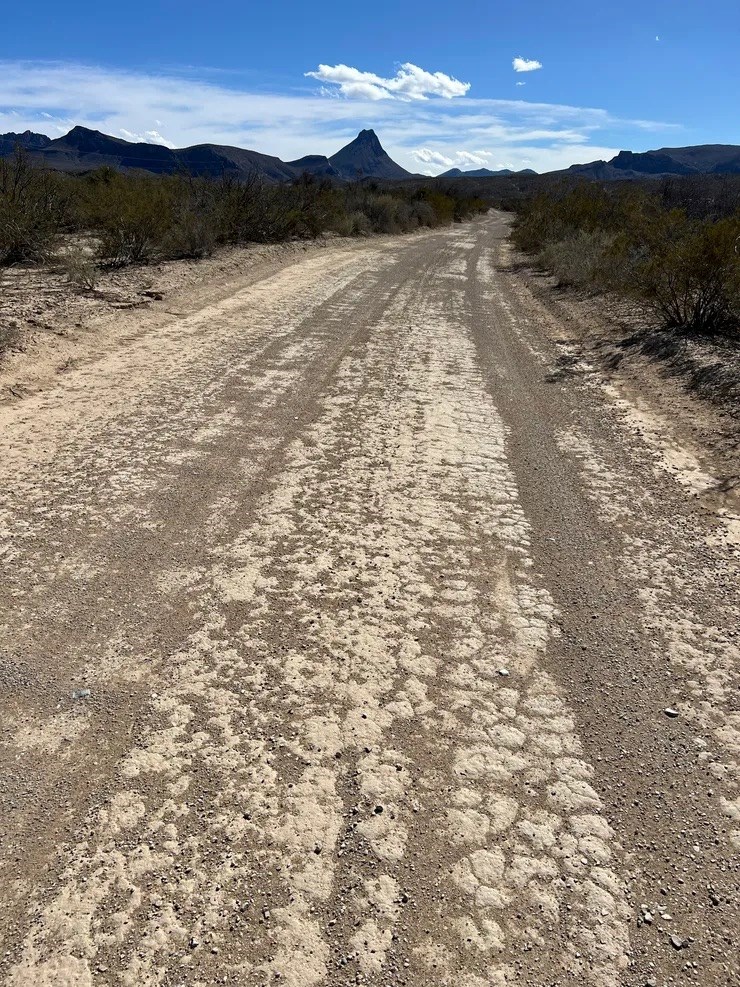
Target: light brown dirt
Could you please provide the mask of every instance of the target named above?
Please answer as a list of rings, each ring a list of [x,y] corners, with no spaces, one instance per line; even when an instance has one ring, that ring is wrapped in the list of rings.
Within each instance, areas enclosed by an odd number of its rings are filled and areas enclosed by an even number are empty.
[[[582,371],[563,376],[558,317],[511,266],[504,218],[494,215],[451,230],[314,249],[294,263],[236,257],[227,272],[178,289],[177,314],[125,311],[58,381],[36,374],[33,395],[0,406],[0,671],[1,705],[0,980],[7,985],[443,985],[449,987],[738,983],[739,900],[738,526],[735,505],[718,491],[713,453],[692,446],[652,394],[628,391],[579,356]]]

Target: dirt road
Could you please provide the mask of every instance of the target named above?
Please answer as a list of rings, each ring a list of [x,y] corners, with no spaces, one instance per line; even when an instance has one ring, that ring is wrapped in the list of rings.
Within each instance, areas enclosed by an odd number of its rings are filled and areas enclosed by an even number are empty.
[[[8,985],[446,985],[450,986],[739,984],[740,854],[737,525],[703,464],[676,438],[675,425],[623,396],[554,340],[567,334],[509,266],[504,219],[495,216],[450,230],[327,248],[190,310],[73,370],[54,388],[0,409],[1,718],[0,981]]]

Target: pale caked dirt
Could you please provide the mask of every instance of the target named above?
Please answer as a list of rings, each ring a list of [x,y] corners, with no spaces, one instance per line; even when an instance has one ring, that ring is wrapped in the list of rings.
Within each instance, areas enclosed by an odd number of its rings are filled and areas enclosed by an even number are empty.
[[[445,985],[727,985],[740,983],[740,741],[737,505],[723,489],[711,453],[693,445],[677,419],[565,350],[557,317],[511,266],[504,217],[493,215],[449,230],[315,249],[179,287],[178,308],[122,311],[125,322],[56,379],[37,372],[34,386],[0,407],[0,689],[0,982],[8,987],[112,985]]]

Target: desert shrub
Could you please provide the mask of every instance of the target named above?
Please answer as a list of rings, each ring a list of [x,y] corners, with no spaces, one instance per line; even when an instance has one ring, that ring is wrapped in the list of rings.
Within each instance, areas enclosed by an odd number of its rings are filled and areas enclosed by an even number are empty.
[[[423,200],[418,200],[413,203],[413,208],[417,218],[419,226],[426,227],[432,227],[436,225],[437,219],[434,209],[431,203]]]
[[[602,231],[591,231],[581,230],[564,239],[546,244],[538,256],[539,263],[554,274],[561,285],[582,288],[599,288],[608,283],[612,269],[611,260],[611,252],[614,245],[613,237]]]
[[[353,216],[349,214],[339,213],[332,217],[329,228],[333,232],[344,237],[349,237],[354,235],[353,222]]]
[[[175,186],[171,179],[152,176],[124,175],[107,168],[94,173],[86,182],[81,200],[81,217],[83,225],[95,233],[99,240],[99,257],[102,262],[113,267],[150,261],[164,253],[166,241],[174,226],[175,212],[174,208]]]
[[[400,232],[398,216],[399,201],[388,193],[372,193],[367,195],[363,207],[363,211],[367,216],[371,224],[373,231],[387,234]]]
[[[53,250],[69,215],[70,191],[69,181],[62,176],[43,171],[33,166],[25,153],[19,149],[13,157],[0,159],[0,265],[8,265],[24,261],[40,262],[46,259]]]
[[[372,231],[372,225],[370,219],[364,212],[358,210],[350,213],[351,227],[351,235],[356,236],[364,236],[369,235]]]
[[[221,244],[268,243],[297,238],[313,238],[330,229],[351,237],[377,233],[397,233],[449,223],[487,208],[486,204],[459,189],[422,188],[375,183],[336,184],[306,174],[291,184],[271,185],[255,174],[246,179],[227,174],[218,179],[141,173],[121,173],[107,167],[83,176],[60,176],[32,169],[21,154],[14,163],[0,158],[0,263],[43,259],[50,254],[61,231],[93,236],[98,246],[95,261],[106,266],[121,266],[177,257],[205,257]],[[70,255],[63,261],[69,280],[81,289],[90,290],[97,273],[94,262]]]
[[[615,232],[624,228],[626,215],[641,208],[641,200],[639,196],[634,200],[631,196],[615,197],[596,184],[582,183],[574,188],[569,186],[558,187],[534,197],[521,208],[512,230],[512,239],[517,246],[526,252],[539,253],[550,244],[569,240],[581,233]]]
[[[359,210],[350,213],[338,212],[332,217],[330,229],[342,236],[361,236],[370,234],[372,230],[370,221],[366,214]]]
[[[58,255],[58,262],[70,285],[81,291],[93,291],[97,285],[99,273],[99,268],[95,261],[95,257],[79,245],[70,246]]]
[[[293,199],[293,207],[297,210],[299,218],[296,223],[296,231],[299,235],[314,237],[331,228],[333,219],[345,212],[340,190],[336,189],[329,180],[305,174],[288,189],[283,189],[283,194],[287,194]]]
[[[439,225],[452,223],[455,217],[455,200],[450,195],[434,190],[423,190],[422,201],[428,204],[432,208],[435,218],[435,225]]]
[[[585,182],[575,187],[556,187],[520,206],[511,236],[518,248],[533,254],[566,285],[614,290],[638,299],[669,329],[708,335],[737,333],[740,329],[740,258],[735,251],[740,231],[740,212],[717,219],[716,210],[727,211],[733,187],[728,183],[710,186],[725,193],[725,199],[710,201],[703,183],[678,179],[664,181],[651,192],[627,182],[607,187]]]
[[[219,228],[215,210],[205,209],[199,210],[178,210],[177,218],[163,239],[160,252],[161,256],[168,259],[187,258],[202,258],[212,255],[217,245]]]
[[[245,182],[240,182],[228,175],[220,180],[215,189],[215,197],[218,204],[219,220],[219,241],[223,243],[246,243],[250,242],[265,243],[283,241],[299,234],[302,222],[299,199],[288,187],[267,185],[256,175]]]
[[[478,213],[487,212],[489,207],[485,201],[478,197],[462,197],[454,199],[454,221],[461,222],[470,218]]]
[[[548,244],[563,241],[569,232],[563,223],[554,202],[550,202],[545,195],[540,195],[525,204],[519,213],[512,228],[511,237],[516,246],[524,252],[536,254],[544,250]]]
[[[402,201],[398,203],[396,210],[396,222],[400,231],[405,233],[415,231],[419,226],[419,218],[414,203]]]
[[[202,258],[211,255],[217,246],[220,230],[220,217],[212,183],[206,180],[179,177],[174,179],[169,179],[172,199],[171,204],[171,224],[164,236],[159,248],[161,256],[169,259],[184,258]]]
[[[671,212],[662,223],[653,224],[638,260],[633,265],[633,291],[638,293],[668,328],[707,335],[734,334],[740,329],[740,259],[735,250],[740,231],[740,217],[715,222],[698,223]]]

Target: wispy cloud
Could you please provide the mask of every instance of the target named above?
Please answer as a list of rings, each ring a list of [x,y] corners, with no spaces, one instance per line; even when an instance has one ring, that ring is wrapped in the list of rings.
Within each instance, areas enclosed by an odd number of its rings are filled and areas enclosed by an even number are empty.
[[[447,154],[424,147],[411,150],[412,157],[421,164],[435,166],[447,169],[454,167],[486,167],[492,152],[484,151],[451,150]]]
[[[518,56],[513,59],[512,64],[514,71],[520,73],[530,72],[542,69],[542,63],[537,60],[529,60]]]
[[[181,147],[208,141],[251,148],[292,160],[307,153],[332,154],[365,127],[374,127],[391,156],[409,170],[439,171],[457,165],[477,168],[481,164],[459,155],[491,153],[484,166],[548,170],[612,155],[623,146],[659,146],[656,132],[668,126],[649,120],[618,120],[603,109],[535,102],[522,99],[435,98],[330,98],[309,89],[276,94],[242,89],[187,76],[147,74],[65,63],[0,61],[0,132],[30,129],[56,137],[78,124],[125,137]],[[422,160],[416,152],[422,149],[445,158]]]
[[[454,158],[440,152],[432,150],[428,148],[423,147],[415,149],[411,152],[413,158],[420,163],[426,165],[432,165],[437,167],[448,168],[453,166],[454,162]]]
[[[470,88],[470,83],[465,83],[441,72],[429,72],[411,63],[403,63],[394,77],[386,78],[342,64],[332,66],[320,64],[317,70],[306,72],[306,76],[338,87],[339,92],[347,98],[376,100],[391,99],[426,100],[430,95],[448,99],[465,96]]]

